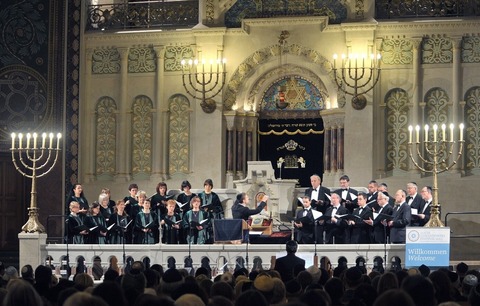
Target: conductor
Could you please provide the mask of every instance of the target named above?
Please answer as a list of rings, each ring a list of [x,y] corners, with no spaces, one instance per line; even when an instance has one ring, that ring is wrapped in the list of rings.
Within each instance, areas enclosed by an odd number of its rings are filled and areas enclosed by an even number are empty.
[[[257,214],[261,212],[265,208],[268,197],[267,195],[263,195],[261,201],[255,209],[249,209],[248,205],[250,201],[249,196],[245,193],[241,193],[237,195],[236,200],[232,208],[232,214],[234,219],[240,219],[247,220],[249,216]]]

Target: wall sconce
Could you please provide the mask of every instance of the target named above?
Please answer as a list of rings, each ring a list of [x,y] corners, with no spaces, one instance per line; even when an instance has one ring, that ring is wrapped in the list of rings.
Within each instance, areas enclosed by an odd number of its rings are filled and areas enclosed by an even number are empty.
[[[363,95],[373,89],[378,82],[381,70],[380,65],[381,54],[376,55],[372,53],[368,61],[366,54],[361,56],[357,54],[351,54],[347,57],[344,53],[341,57],[341,67],[337,69],[337,54],[333,54],[333,70],[335,79],[338,89],[348,94],[353,96],[352,101],[352,107],[358,110],[363,109],[366,105],[366,97]]]
[[[203,59],[200,63],[197,59],[183,60],[181,61],[182,67],[182,76],[183,86],[189,95],[195,99],[201,100],[200,104],[204,113],[212,113],[216,108],[216,102],[212,99],[221,92],[225,84],[226,78],[226,58],[218,59],[216,61],[210,60],[208,64]]]

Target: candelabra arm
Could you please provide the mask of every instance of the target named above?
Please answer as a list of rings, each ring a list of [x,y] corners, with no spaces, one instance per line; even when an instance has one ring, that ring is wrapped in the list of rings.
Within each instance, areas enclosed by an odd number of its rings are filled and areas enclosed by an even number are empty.
[[[52,170],[56,163],[58,159],[60,149],[52,149],[56,151],[54,160],[51,164],[49,168],[45,172],[41,174],[36,176],[38,178],[42,177],[49,173]],[[43,168],[46,164],[47,166],[47,162],[46,162],[40,167],[36,169],[40,169]],[[49,154],[49,159],[50,157],[50,152]]]
[[[433,171],[432,170],[428,170],[419,165],[415,159],[414,158],[411,147],[412,145],[412,143],[410,143],[408,144],[409,148],[409,155],[411,160],[414,164],[416,168],[417,168],[421,171],[427,173],[433,173]],[[423,160],[424,160],[422,156],[420,154],[419,157]]]
[[[420,147],[419,143],[415,143],[416,151],[417,155],[421,160],[424,163],[429,164],[433,164],[432,162],[423,157],[422,153],[420,151]],[[428,147],[428,142],[425,142],[424,146],[429,154],[430,152],[427,147]],[[412,153],[410,149],[410,154],[412,157]]]

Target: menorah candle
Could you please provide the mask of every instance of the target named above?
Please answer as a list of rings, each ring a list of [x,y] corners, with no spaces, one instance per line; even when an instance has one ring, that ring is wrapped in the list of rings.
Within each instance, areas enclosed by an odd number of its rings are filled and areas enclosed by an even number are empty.
[[[49,149],[52,149],[53,139],[54,135],[55,134],[51,133],[49,135]]]
[[[14,133],[11,134],[12,141],[12,145],[11,149],[14,149],[15,147],[15,140],[16,134]]]
[[[57,143],[56,147],[57,151],[59,149],[59,145],[61,137],[62,136],[61,133],[58,133],[57,136],[57,141],[56,139]]]
[[[22,146],[23,134],[21,133],[18,134],[19,142],[19,149],[22,149]]]
[[[419,143],[420,139],[420,127],[418,124],[415,129],[416,129],[416,143]]]
[[[46,139],[47,134],[46,133],[42,133],[42,144],[41,149],[45,149],[45,145]]]
[[[446,141],[446,125],[444,124],[443,123],[441,127],[442,129],[442,141]]]
[[[459,126],[460,130],[460,141],[463,141],[463,133],[464,125],[462,122]]]
[[[425,142],[428,142],[429,140],[429,127],[428,125],[429,124],[425,125],[424,129],[425,131],[425,136],[424,134],[425,138]]]
[[[33,149],[37,149],[37,133],[33,133]]]
[[[438,127],[437,124],[434,124],[433,127],[433,142],[437,142],[437,131]]]
[[[450,125],[450,142],[453,142],[454,125],[452,122]]]
[[[411,124],[408,128],[409,132],[409,143],[413,143],[412,142],[413,128]]]
[[[27,142],[26,140],[26,149],[29,149],[30,147],[30,143],[31,135],[32,134],[28,133],[26,135]]]

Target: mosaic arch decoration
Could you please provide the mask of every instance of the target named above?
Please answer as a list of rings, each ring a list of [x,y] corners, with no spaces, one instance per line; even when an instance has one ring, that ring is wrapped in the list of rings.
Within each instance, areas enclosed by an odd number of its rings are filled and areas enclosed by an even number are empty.
[[[324,109],[324,99],[319,89],[308,80],[297,75],[289,75],[281,78],[272,83],[268,89],[264,93],[262,98],[260,110],[263,111],[269,111],[282,110],[287,111],[310,110],[320,110]]]
[[[236,102],[237,94],[242,88],[245,83],[245,80],[251,77],[257,68],[271,61],[276,57],[280,56],[282,48],[280,45],[276,44],[258,50],[253,53],[237,67],[226,87],[224,95],[224,111],[230,111]],[[312,49],[308,49],[303,46],[293,44],[285,47],[283,53],[286,54],[298,56],[302,58],[309,63],[315,64],[320,66],[321,70],[330,80],[334,85],[335,81],[332,68],[332,64],[317,51]],[[345,104],[345,95],[338,91],[337,102],[341,109]]]
[[[328,92],[325,85],[318,75],[311,70],[291,64],[287,64],[287,65],[273,69],[264,74],[257,80],[255,80],[254,86],[249,90],[247,104],[249,109],[253,110],[260,109],[260,104],[262,103],[266,88],[270,85],[272,79],[276,79],[278,80],[287,76],[286,72],[287,70],[289,76],[295,75],[299,78],[307,80],[318,90],[321,97],[321,101],[320,110],[325,109],[325,103],[329,96]]]

